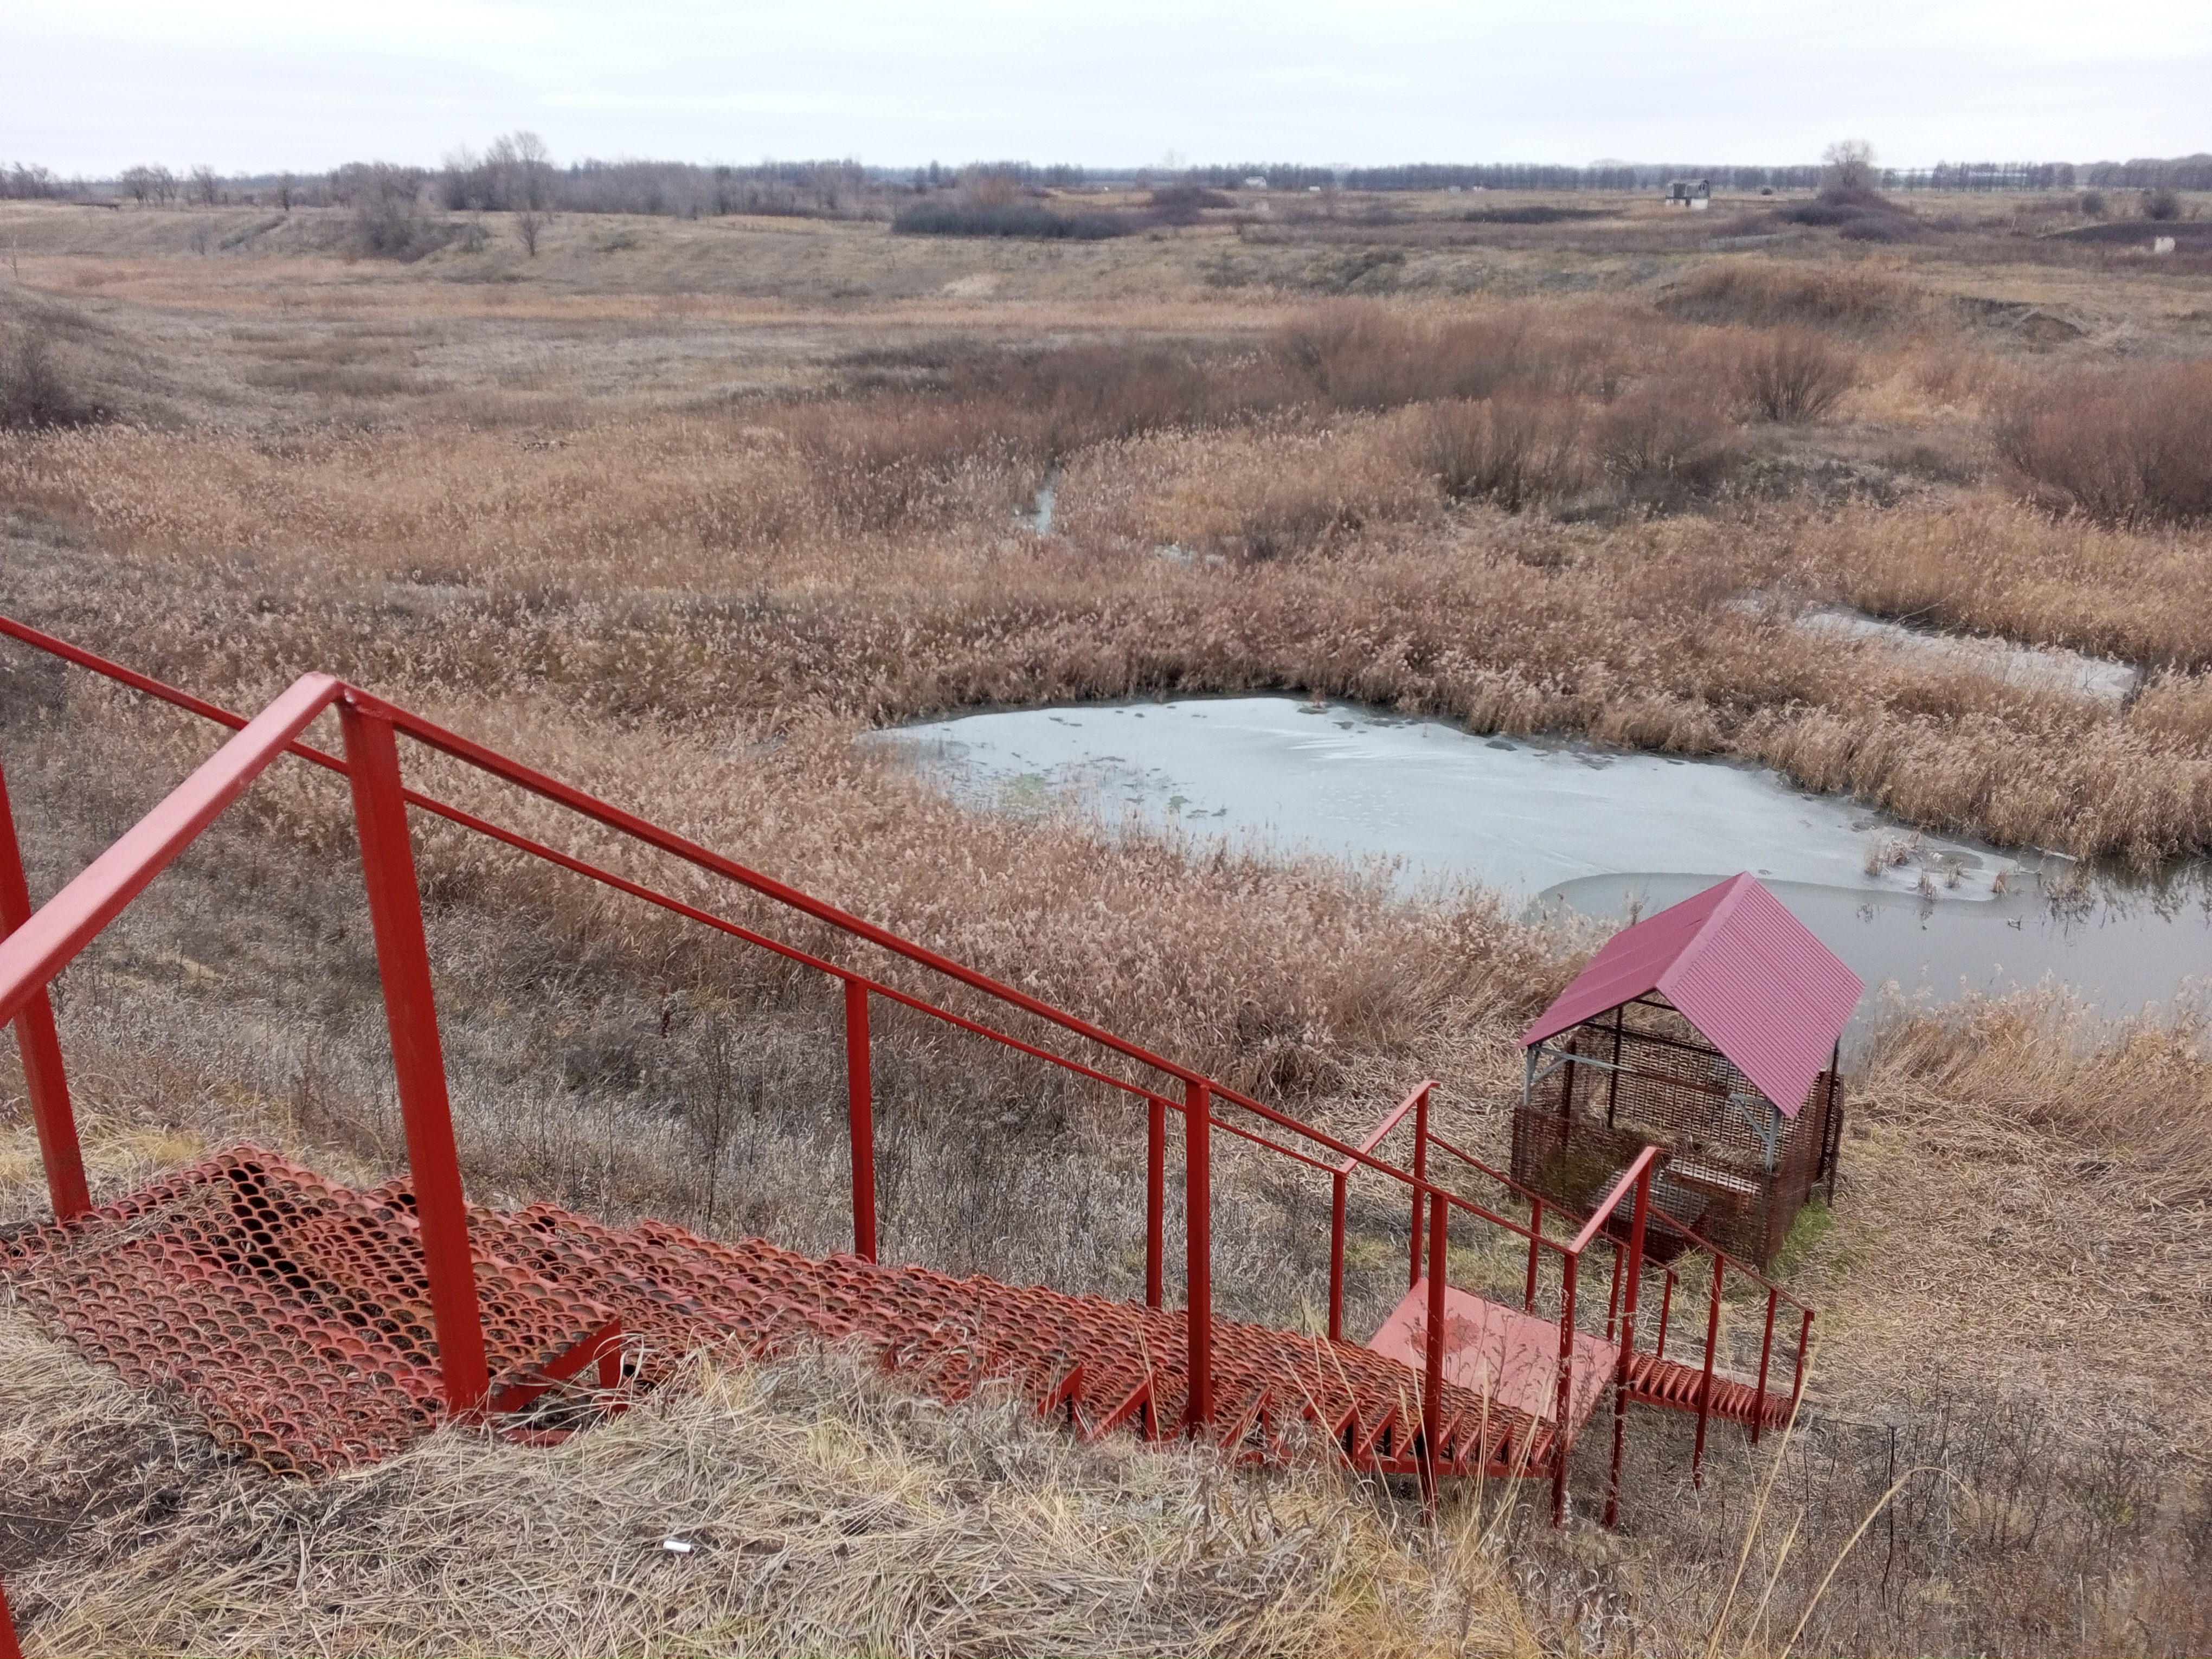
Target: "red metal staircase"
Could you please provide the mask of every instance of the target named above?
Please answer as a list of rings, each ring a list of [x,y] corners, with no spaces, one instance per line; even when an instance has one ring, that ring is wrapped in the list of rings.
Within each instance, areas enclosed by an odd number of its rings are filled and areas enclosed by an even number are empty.
[[[447,1418],[426,1297],[419,1227],[403,1188],[352,1192],[264,1150],[242,1146],[212,1157],[88,1215],[26,1231],[7,1241],[0,1268],[43,1324],[205,1423],[223,1448],[279,1474],[315,1475],[392,1455]],[[687,1352],[715,1344],[763,1356],[811,1341],[857,1343],[928,1392],[956,1401],[991,1380],[1009,1384],[1091,1438],[1127,1425],[1152,1439],[1179,1432],[1188,1413],[1186,1313],[839,1256],[820,1261],[756,1239],[720,1242],[657,1221],[620,1229],[542,1203],[512,1213],[471,1206],[470,1228],[496,1423],[523,1437],[562,1432],[655,1385]],[[1212,1327],[1216,1419],[1206,1431],[1224,1447],[1257,1458],[1284,1458],[1315,1431],[1365,1469],[1415,1474],[1421,1419],[1418,1375],[1366,1347],[1219,1319]],[[1442,1472],[1513,1475],[1545,1467],[1556,1439],[1547,1406],[1528,1412],[1448,1383]],[[1585,1416],[1605,1378],[1577,1404]]]
[[[1645,1257],[1657,1150],[1632,1162],[1589,1219],[1568,1214],[1432,1131],[1431,1082],[1419,1085],[1356,1146],[327,676],[307,676],[251,721],[3,617],[0,633],[236,731],[237,735],[35,913],[0,780],[0,1019],[15,1023],[56,1219],[0,1235],[0,1273],[46,1328],[199,1419],[227,1449],[281,1473],[309,1475],[389,1455],[446,1419],[479,1421],[524,1439],[568,1432],[653,1388],[688,1351],[732,1340],[759,1354],[813,1340],[852,1342],[948,1400],[1001,1381],[1086,1434],[1194,1435],[1257,1459],[1331,1448],[1364,1472],[1417,1475],[1430,1496],[1451,1476],[1546,1477],[1562,1514],[1571,1445],[1609,1391],[1615,1411],[1608,1523],[1617,1504],[1622,1413],[1634,1401],[1697,1413],[1697,1458],[1714,1417],[1759,1431],[1786,1419],[1801,1389],[1813,1312],[1768,1279],[1673,1223],[1692,1248],[1663,1264]],[[757,1239],[724,1243],[653,1220],[618,1228],[543,1203],[509,1213],[464,1198],[409,831],[409,810],[427,812],[835,979],[843,986],[854,1251],[820,1261]],[[47,984],[270,764],[289,754],[349,779],[410,1164],[405,1181],[357,1192],[254,1146],[234,1147],[95,1208],[86,1182]],[[1145,1301],[1136,1304],[878,1262],[870,1005],[890,1001],[1077,1075],[1142,1109],[1147,1176]],[[834,962],[404,787],[396,739],[402,734],[965,988],[970,1005],[1014,1011],[1054,1030],[1073,1054]],[[1325,1336],[1215,1318],[1210,1223],[1217,1128],[1331,1182],[1329,1312]],[[1393,1184],[1409,1203],[1406,1298],[1364,1347],[1343,1340],[1348,1185],[1355,1178]],[[1479,1296],[1435,1274],[1456,1237],[1516,1239],[1527,1259],[1519,1293]],[[1765,1300],[1757,1378],[1733,1377],[1720,1365],[1722,1304],[1730,1286]],[[1168,1304],[1167,1150],[1181,1117],[1184,1305]],[[1685,1263],[1709,1262],[1701,1343],[1668,1329]],[[335,708],[345,740],[343,757],[299,741],[310,722]],[[1646,1282],[1660,1300],[1655,1338],[1638,1344]],[[1787,1391],[1768,1386],[1778,1358],[1791,1367]],[[1410,1146],[1402,1164],[1379,1150],[1394,1138]],[[1605,1320],[1596,1321],[1597,1272],[1608,1285]]]

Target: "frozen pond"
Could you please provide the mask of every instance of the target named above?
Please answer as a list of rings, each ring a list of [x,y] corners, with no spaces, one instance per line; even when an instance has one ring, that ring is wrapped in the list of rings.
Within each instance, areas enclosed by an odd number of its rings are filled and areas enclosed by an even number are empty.
[[[2045,884],[2079,876],[2066,861],[1917,835],[1847,799],[1803,793],[1774,774],[1730,764],[1474,736],[1443,722],[1401,718],[1356,706],[1268,696],[982,714],[877,733],[969,800],[1019,813],[1073,799],[1114,823],[1128,816],[1243,844],[1393,860],[1401,884],[1463,877],[1543,905],[1608,917],[1661,907],[1740,869],[1755,872],[1872,986],[1893,979],[1903,990],[2008,987],[2053,975],[2110,1009],[2171,999],[2184,976],[2212,975],[2212,890],[2200,869],[2158,891],[2099,881],[2063,905],[2045,896]]]
[[[1838,607],[1810,611],[1796,617],[1794,626],[1808,633],[1843,640],[1864,641],[1942,672],[1972,674],[2004,684],[2082,697],[2117,708],[2123,706],[2142,687],[2142,673],[2136,665],[2056,647],[2024,646],[2002,640],[1922,632]]]

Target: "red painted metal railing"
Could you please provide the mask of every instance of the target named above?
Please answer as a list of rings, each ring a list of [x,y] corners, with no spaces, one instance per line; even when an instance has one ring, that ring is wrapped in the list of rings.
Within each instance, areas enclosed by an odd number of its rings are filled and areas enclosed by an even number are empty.
[[[1146,1304],[1164,1305],[1167,1115],[1183,1117],[1188,1429],[1212,1425],[1212,1132],[1216,1128],[1328,1175],[1332,1183],[1328,1335],[1342,1338],[1347,1182],[1362,1173],[1400,1183],[1410,1197],[1409,1285],[1427,1277],[1430,1307],[1423,1389],[1424,1485],[1433,1496],[1444,1335],[1443,1301],[1453,1218],[1505,1230],[1528,1244],[1524,1310],[1535,1310],[1542,1261],[1559,1262],[1559,1431],[1552,1458],[1555,1517],[1564,1506],[1569,1381],[1582,1258],[1603,1236],[1614,1252],[1608,1340],[1620,1327],[1613,1510],[1617,1498],[1620,1414],[1636,1389],[1630,1374],[1656,1152],[1640,1158],[1571,1240],[1547,1236],[1545,1220],[1559,1208],[1437,1135],[1430,1124],[1434,1082],[1420,1083],[1358,1143],[1348,1142],[1076,1016],[892,933],[330,676],[308,675],[249,720],[15,621],[0,617],[0,633],[234,730],[234,737],[35,913],[0,781],[0,1022],[15,1022],[54,1212],[66,1218],[90,1206],[46,986],[70,961],[278,757],[289,754],[348,777],[359,838],[447,1406],[456,1417],[480,1416],[488,1407],[484,1346],[407,814],[413,807],[839,981],[844,995],[854,1251],[872,1262],[878,1252],[869,1006],[878,997],[1144,1102],[1146,1115]],[[1137,1082],[794,945],[404,786],[397,739],[402,734],[466,764],[1087,1042],[1158,1079]],[[1713,1291],[1699,1401],[1699,1457],[1711,1402],[1723,1275],[1746,1273],[1768,1291],[1767,1334],[1759,1364],[1762,1395],[1778,1299],[1803,1311],[1796,1359],[1800,1389],[1812,1310],[1666,1218],[1713,1259]],[[1525,1223],[1438,1182],[1431,1174],[1431,1149],[1504,1187],[1506,1201],[1529,1206]],[[300,740],[307,726],[335,708],[344,753],[334,756]],[[1376,1151],[1410,1115],[1414,1121],[1408,1164],[1393,1163]],[[1656,1358],[1663,1361],[1676,1273],[1666,1267]],[[1626,1201],[1633,1212],[1626,1239],[1603,1231],[1614,1208]]]

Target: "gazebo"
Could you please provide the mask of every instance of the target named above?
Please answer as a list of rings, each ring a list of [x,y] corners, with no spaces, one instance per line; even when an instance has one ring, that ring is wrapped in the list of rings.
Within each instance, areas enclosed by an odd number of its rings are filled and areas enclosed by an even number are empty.
[[[1835,1073],[1841,1034],[1863,989],[1863,982],[1749,873],[1740,874],[1626,928],[1610,940],[1524,1035],[1524,1092],[1514,1123],[1513,1172],[1517,1181],[1574,1209],[1588,1212],[1647,1144],[1668,1153],[1653,1194],[1657,1208],[1739,1257],[1771,1267],[1808,1194],[1825,1182],[1832,1198],[1843,1115]],[[1656,1215],[1648,1234],[1649,1252],[1662,1260],[1684,1241]]]

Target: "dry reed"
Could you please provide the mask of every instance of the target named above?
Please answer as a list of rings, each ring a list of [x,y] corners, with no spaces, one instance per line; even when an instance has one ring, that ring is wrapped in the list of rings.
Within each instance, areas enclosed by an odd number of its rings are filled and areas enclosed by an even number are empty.
[[[1513,922],[1480,895],[1404,902],[1373,871],[1194,858],[1172,840],[981,821],[855,752],[865,724],[987,703],[1293,687],[1450,716],[1477,727],[1731,755],[1858,792],[1927,825],[2148,859],[2212,844],[2201,550],[2182,532],[2099,530],[1972,495],[1832,513],[1790,501],[1690,516],[1567,522],[1452,501],[1427,443],[1431,404],[1462,398],[1486,421],[1517,399],[1574,414],[1622,487],[1736,441],[1666,378],[1670,355],[1741,337],[1613,302],[1330,307],[1267,332],[1237,319],[1241,346],[1185,337],[1009,351],[963,346],[883,366],[908,377],[852,393],[605,418],[533,383],[469,395],[467,420],[0,437],[9,609],[239,707],[328,667],[1341,1129],[1360,1127],[1411,1077],[1454,1080],[1454,1127],[1478,1146],[1511,1092],[1515,1021],[1558,985],[1577,942]],[[159,1475],[114,1512],[70,1512],[31,1576],[35,1640],[117,1647],[513,1645],[481,1598],[560,1581],[514,1628],[554,1650],[888,1645],[1696,1650],[1715,1611],[1711,1560],[1734,1560],[1753,1465],[1723,1455],[1699,1509],[1679,1486],[1681,1447],[1638,1429],[1630,1534],[1508,1534],[1534,1642],[1503,1600],[1489,1522],[1407,1553],[1389,1504],[1301,1477],[1254,1486],[1194,1463],[1085,1453],[991,1416],[938,1415],[826,1369],[703,1372],[695,1391],[549,1457],[448,1439],[330,1496],[250,1490],[232,1472],[158,1473],[198,1444],[130,1417],[112,1387],[28,1346],[6,1376],[40,1374],[9,1455],[92,1447],[94,1419],[161,1450],[100,1469],[46,1463],[58,1491]],[[1813,1651],[2167,1644],[2185,1650],[2191,1496],[2099,1474],[2099,1437],[2126,1432],[2164,1455],[2202,1442],[2173,1297],[2202,1279],[2203,1124],[2194,1026],[2094,1036],[2071,1017],[2014,1005],[1882,1035],[1845,1149],[1846,1188],[1828,1237],[1802,1270],[1831,1332],[1823,1408],[1896,1411],[1932,1457],[1946,1443],[1979,1507],[1905,1494],[1906,1549],[1841,1573],[1807,1644]],[[422,858],[470,1180],[490,1196],[839,1243],[836,1012],[801,978],[687,941],[675,929],[433,830]],[[330,1168],[388,1171],[398,1154],[344,815],[327,784],[277,777],[64,984],[63,1017],[103,1190],[253,1132]],[[1057,1089],[918,1024],[886,1021],[881,1153],[895,1253],[1126,1294],[1138,1180],[1126,1121],[1080,1090]],[[10,653],[2,693],[36,886],[50,890],[212,740],[127,700],[66,684]],[[1844,647],[1741,605],[1785,589],[1946,625],[2171,665],[2128,710]],[[881,1569],[866,1607],[796,1578],[744,1604],[655,1552],[678,1459],[780,1515],[790,1481],[845,1483],[776,1534],[811,1571],[843,1543]],[[1790,1560],[1763,1534],[1747,1579],[1768,1613],[1741,1644],[1779,1646],[1831,1556],[1893,1476],[1851,1422],[1809,1423],[1781,1477]],[[1316,1197],[1229,1164],[1217,1292],[1232,1310],[1309,1316],[1322,1264]],[[1071,1635],[1059,1601],[1019,1601],[1025,1623],[983,1627],[975,1576],[1036,1534],[1073,1607],[1104,1584],[1115,1620]],[[1951,422],[2002,375],[1974,353],[1923,386],[1893,365],[1879,398],[1790,442],[1848,445],[1850,421]],[[1355,1198],[1355,1323],[1401,1291],[1404,1221]],[[1052,1468],[995,1513],[945,1448],[963,1433]],[[1775,278],[1756,320],[1864,331],[1894,296],[1839,307]],[[15,1079],[0,1165],[9,1214],[36,1203]],[[1941,1383],[1969,1370],[1995,1380],[1954,1412],[1990,1432],[1969,1448],[1943,1441]],[[1016,532],[1013,512],[1061,464],[1060,513],[1050,538]],[[2085,1545],[1969,1523],[2056,1504]],[[606,850],[493,792],[467,798],[565,843]],[[494,1502],[574,1518],[527,1536],[498,1531]],[[1228,1563],[1163,1583],[1148,1553]],[[163,270],[121,272],[121,292],[177,296]],[[2047,1415],[2006,1417],[2004,1389],[2047,1392]],[[419,1622],[379,1625],[374,1598],[402,1589]],[[824,1514],[885,1515],[890,1524],[833,1539]],[[579,313],[552,295],[510,302],[554,323]]]
[[[190,1439],[179,1440],[113,1379],[58,1352],[0,1313],[0,1466],[10,1470],[11,1502],[54,1522],[23,1537],[10,1594],[35,1653],[879,1654],[1520,1653],[1534,1648],[1503,1563],[1475,1537],[1456,1549],[1322,1463],[1258,1480],[1199,1453],[1152,1450],[1124,1440],[1083,1448],[1017,1400],[986,1398],[951,1409],[903,1391],[866,1363],[830,1353],[751,1366],[698,1355],[682,1378],[619,1419],[550,1449],[525,1449],[450,1431],[380,1466],[306,1487],[224,1465]]]

